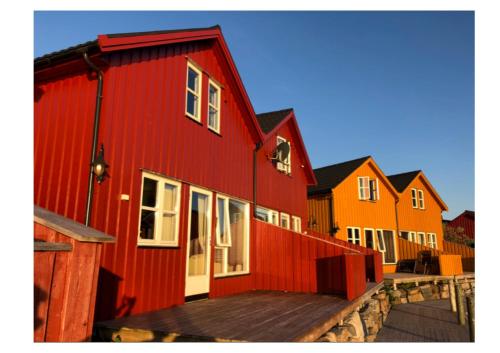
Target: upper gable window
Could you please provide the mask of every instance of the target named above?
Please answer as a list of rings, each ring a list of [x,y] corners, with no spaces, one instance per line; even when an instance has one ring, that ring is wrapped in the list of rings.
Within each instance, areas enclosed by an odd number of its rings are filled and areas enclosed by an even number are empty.
[[[424,195],[423,190],[418,190],[418,199],[419,207],[420,209],[424,209],[425,208],[424,199]]]
[[[412,207],[415,208],[425,209],[424,196],[423,190],[417,189],[411,189],[411,195],[412,203]]]
[[[276,166],[278,170],[290,175],[291,173],[291,148],[289,148],[289,152],[287,157],[285,158],[281,158],[283,157],[279,155],[277,156],[278,160],[276,164]],[[288,141],[284,138],[280,136],[277,136],[277,146],[278,146],[282,143],[286,143],[290,146],[290,142]],[[283,160],[283,162],[279,161]],[[277,152],[280,153],[282,152]]]
[[[220,110],[221,92],[220,87],[216,83],[209,79],[209,88],[208,97],[209,95],[208,104],[208,128],[212,130],[217,133],[220,133]]]
[[[417,190],[415,189],[411,189],[411,193],[412,207],[414,208],[418,208],[417,199]]]
[[[195,120],[201,123],[201,116],[200,112],[201,102],[201,95],[202,75],[200,70],[195,67],[195,66],[188,62],[187,67],[187,74],[186,97],[186,115]]]
[[[379,196],[378,179],[370,179],[367,175],[362,177],[358,177],[358,195],[360,200],[367,200],[374,201],[379,200]]]

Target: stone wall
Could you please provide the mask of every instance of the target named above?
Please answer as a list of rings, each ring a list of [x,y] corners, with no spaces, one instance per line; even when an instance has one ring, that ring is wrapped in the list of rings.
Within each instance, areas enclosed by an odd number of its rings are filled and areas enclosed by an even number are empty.
[[[381,328],[386,319],[391,307],[390,301],[386,291],[382,289],[376,294],[362,304],[359,309],[354,311],[345,317],[343,321],[334,327],[319,339],[320,342],[373,342],[378,332]]]
[[[390,309],[394,305],[430,300],[449,299],[449,288],[448,281],[437,281],[439,282],[425,283],[421,282],[418,286],[410,283],[400,284],[396,290],[389,287],[384,288],[367,300],[356,310],[347,315],[342,322],[335,326],[328,332],[317,340],[320,342],[373,342],[388,316]],[[461,285],[465,295],[474,294],[475,288],[475,279],[461,279],[456,281]]]

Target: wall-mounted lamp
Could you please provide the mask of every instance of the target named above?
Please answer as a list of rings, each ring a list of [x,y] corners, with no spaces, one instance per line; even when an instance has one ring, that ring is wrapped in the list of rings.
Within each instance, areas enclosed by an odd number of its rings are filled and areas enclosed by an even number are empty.
[[[337,224],[338,223],[335,223],[331,230],[331,234],[334,235],[340,230],[340,229]]]
[[[101,144],[101,147],[97,155],[92,164],[93,169],[93,173],[95,174],[97,181],[100,184],[104,179],[106,175],[107,177],[107,172],[106,170],[108,166],[104,159],[104,151],[103,144]]]
[[[311,216],[311,217],[308,221],[308,227],[313,227],[317,226],[317,223],[315,218]]]

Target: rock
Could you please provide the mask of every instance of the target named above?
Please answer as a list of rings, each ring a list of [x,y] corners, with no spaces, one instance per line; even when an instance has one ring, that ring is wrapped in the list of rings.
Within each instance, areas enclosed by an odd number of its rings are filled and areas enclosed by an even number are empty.
[[[336,339],[336,342],[349,342],[349,337],[351,336],[349,330],[346,326],[336,326],[331,332],[335,335]]]
[[[351,336],[349,339],[350,342],[364,342],[364,331],[363,326],[359,312],[356,311],[348,315],[344,321],[344,326],[348,327],[349,330],[351,334]]]
[[[397,297],[399,298],[395,298],[391,300],[391,305],[398,305],[402,303],[401,300],[401,298]]]
[[[438,295],[440,291],[440,289],[438,285],[433,285],[435,284],[431,285],[432,293],[435,294],[437,293]]]
[[[384,292],[380,293],[376,295],[375,294],[376,299],[383,300],[385,299],[387,295],[385,294],[387,293]]]
[[[433,292],[431,287],[432,286],[428,284],[426,285],[420,287],[420,288],[422,295],[423,296],[425,300],[431,300],[433,296]]]
[[[462,289],[466,290],[470,289],[470,287],[469,283],[465,282],[464,282],[461,284],[462,288]]]
[[[395,290],[393,291],[392,291],[388,294],[391,294],[389,295],[395,298],[400,298],[402,295],[401,290]]]
[[[318,342],[337,342],[337,336],[334,332],[330,331],[331,332],[328,332],[324,335],[318,339]]]
[[[425,300],[422,294],[422,293],[419,292],[411,295],[409,293],[408,298],[408,302],[410,303],[423,301]]]
[[[418,294],[420,294],[420,288],[418,287],[413,287],[415,288],[408,289],[407,292],[408,297],[411,296]]]
[[[401,304],[405,304],[408,303],[408,299],[405,297],[400,299],[401,300]]]
[[[408,292],[403,288],[399,288],[398,290],[400,293],[401,298],[406,298],[408,294]]]
[[[376,338],[376,334],[372,334],[374,335],[369,335],[365,337],[365,341],[368,342],[374,342]]]
[[[449,297],[449,292],[441,292],[440,294],[440,298],[443,299],[448,299]]]

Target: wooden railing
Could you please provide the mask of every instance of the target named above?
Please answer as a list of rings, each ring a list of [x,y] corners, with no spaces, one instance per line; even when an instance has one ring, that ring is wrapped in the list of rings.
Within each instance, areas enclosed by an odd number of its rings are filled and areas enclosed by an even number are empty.
[[[424,251],[431,251],[431,256],[438,256],[441,252],[441,251],[419,244],[406,240],[402,238],[398,237],[398,259],[400,260],[417,259],[419,252]]]
[[[373,255],[373,251],[334,239],[328,239],[327,235],[315,235],[298,233],[256,220],[256,257],[255,288],[259,289],[317,293],[321,292],[342,293],[350,300],[362,295],[366,288],[366,260],[377,261],[377,257],[366,257],[365,252]],[[381,267],[381,258],[379,263],[373,263],[372,267]]]
[[[446,253],[460,255],[462,256],[462,266],[464,271],[469,272],[475,272],[475,250],[472,248],[465,245],[447,241],[443,241],[443,251]]]

